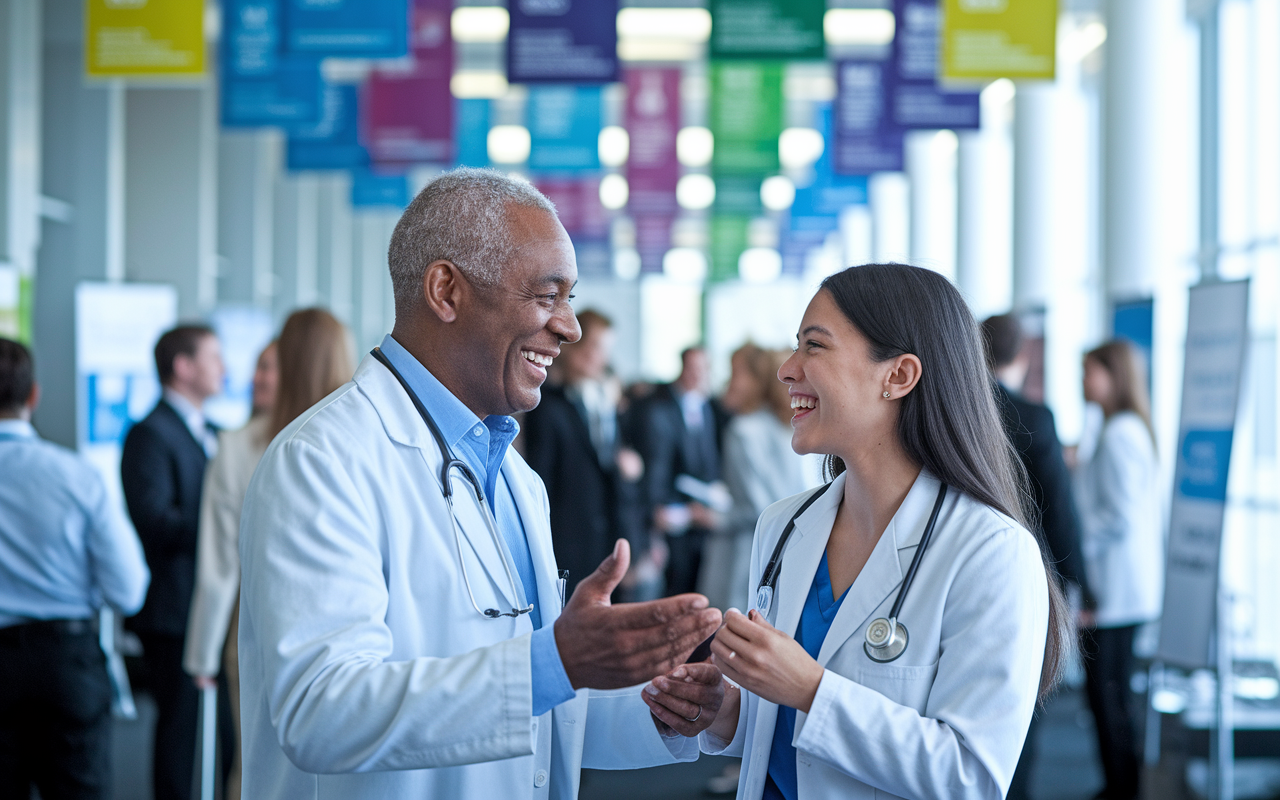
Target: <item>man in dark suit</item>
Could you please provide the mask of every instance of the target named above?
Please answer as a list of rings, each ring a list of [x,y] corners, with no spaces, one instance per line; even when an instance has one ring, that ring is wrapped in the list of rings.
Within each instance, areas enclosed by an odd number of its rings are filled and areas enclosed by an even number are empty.
[[[617,404],[605,382],[614,340],[612,322],[600,312],[586,310],[577,315],[583,337],[575,344],[564,344],[555,364],[558,379],[543,386],[542,402],[524,417],[526,461],[541,477],[548,491],[553,545],[558,567],[569,572],[566,596],[611,553],[617,538],[628,538],[635,553],[643,550],[638,482],[642,469],[639,454],[622,445],[617,418]]]
[[[1028,473],[1033,502],[1040,515],[1040,526],[1044,542],[1063,580],[1078,587],[1080,603],[1087,609],[1095,605],[1084,572],[1079,522],[1072,495],[1070,480],[1052,413],[1047,407],[1027,400],[1018,393],[1027,372],[1028,360],[1024,352],[1021,326],[1013,314],[989,317],[982,325],[989,365],[995,379],[995,395],[1005,428]],[[1036,722],[1034,718],[1007,797],[1011,800],[1025,800],[1028,796],[1030,766],[1035,755]]]
[[[198,518],[205,466],[216,450],[216,429],[205,420],[201,408],[206,400],[220,392],[224,371],[219,342],[211,328],[186,324],[162,334],[155,348],[155,360],[163,395],[153,410],[127,433],[122,453],[121,476],[127,506],[153,576],[142,610],[128,624],[142,641],[148,682],[158,707],[153,766],[154,796],[159,800],[190,800],[198,715],[198,692],[182,666],[183,645],[194,584]]]
[[[666,593],[670,595],[696,591],[704,542],[710,530],[718,525],[717,514],[696,498],[676,488],[677,478],[684,474],[708,484],[720,479],[720,432],[725,416],[709,395],[709,365],[705,349],[691,346],[681,354],[682,371],[674,383],[657,386],[637,410],[637,445],[645,464],[644,491],[651,526],[665,535],[669,554],[666,572]]]

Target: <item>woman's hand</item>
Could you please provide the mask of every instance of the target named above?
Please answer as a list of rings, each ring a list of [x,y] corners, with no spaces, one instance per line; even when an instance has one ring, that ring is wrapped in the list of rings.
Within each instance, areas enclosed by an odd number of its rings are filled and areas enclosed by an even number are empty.
[[[715,722],[725,699],[725,683],[719,670],[709,662],[680,665],[667,675],[654,678],[642,692],[642,697],[649,706],[659,733],[669,736],[675,733],[688,737],[696,736]]]
[[[825,670],[791,637],[775,629],[754,609],[746,616],[731,608],[725,615],[725,622],[712,644],[712,661],[728,679],[766,700],[808,713]]]

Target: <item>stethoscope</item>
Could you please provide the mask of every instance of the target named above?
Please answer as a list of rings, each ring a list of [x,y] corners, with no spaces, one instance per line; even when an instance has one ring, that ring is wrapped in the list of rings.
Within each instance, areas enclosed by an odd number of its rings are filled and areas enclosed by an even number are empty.
[[[453,470],[459,471],[470,485],[498,553],[502,554],[504,546],[491,513],[484,499],[481,485],[473,470],[463,461],[455,457],[433,418],[399,372],[380,349],[376,347],[371,352],[372,356],[391,372],[403,388],[435,439],[440,449],[443,461],[440,478],[443,496],[449,508],[456,549],[464,582],[471,603],[477,612],[486,618],[517,617],[531,612],[534,608],[533,603],[524,608],[514,608],[505,612],[495,608],[481,609],[475,599],[466,569],[461,546],[461,537],[454,507],[452,481]],[[503,563],[512,592],[511,596],[517,599],[520,595],[518,585],[509,564],[503,558]]]
[[[908,645],[909,633],[906,627],[898,621],[898,616],[917,571],[922,556],[929,542],[948,489],[944,482],[940,488],[931,514],[888,617],[877,618],[870,623],[865,634],[864,650],[869,658],[879,663],[891,662],[900,657]],[[784,550],[797,520],[832,484],[828,483],[809,496],[794,514],[785,526],[761,577],[756,596],[756,610],[767,618],[771,608]]]

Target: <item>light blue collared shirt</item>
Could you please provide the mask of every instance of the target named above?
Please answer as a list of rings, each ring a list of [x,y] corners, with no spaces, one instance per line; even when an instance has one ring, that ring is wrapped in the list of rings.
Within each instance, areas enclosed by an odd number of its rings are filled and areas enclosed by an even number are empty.
[[[71,451],[40,439],[29,423],[14,418],[0,420],[0,587],[0,628],[35,620],[91,618],[104,603],[127,616],[136,612],[144,601],[150,577],[139,540],[118,504],[111,501],[100,476],[90,464]]]
[[[509,446],[519,432],[519,425],[509,416],[490,415],[482,421],[388,334],[379,347],[431,415],[454,454],[470,467],[483,487],[484,495],[513,561],[526,598],[537,598],[537,581],[524,525],[501,467]],[[535,629],[531,642],[533,714],[539,716],[575,696],[559,655],[552,626],[544,627],[536,601],[530,616]]]

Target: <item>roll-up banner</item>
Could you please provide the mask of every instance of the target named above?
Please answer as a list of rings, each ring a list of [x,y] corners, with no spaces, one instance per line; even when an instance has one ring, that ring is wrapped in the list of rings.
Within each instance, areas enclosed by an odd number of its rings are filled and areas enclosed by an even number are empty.
[[[896,125],[910,129],[975,129],[980,127],[980,95],[973,91],[947,91],[938,86],[941,16],[937,0],[893,0],[896,28],[892,50],[891,118]]]
[[[506,45],[508,83],[562,83],[600,84],[617,81],[619,73],[617,50],[617,26],[618,0],[512,0],[508,3],[509,27]]]
[[[1217,663],[1211,648],[1217,619],[1221,545],[1228,484],[1228,472],[1248,336],[1248,281],[1201,284],[1190,289],[1180,426],[1167,549],[1163,610],[1156,659],[1189,669],[1212,667]]]
[[[145,78],[197,78],[205,73],[204,0],[154,0],[150,2],[119,2],[115,0],[86,0],[85,5],[85,71],[90,78],[140,77]]]
[[[820,60],[825,57],[824,20],[827,0],[710,0],[712,22],[710,54],[711,59],[786,60]]]
[[[358,128],[359,90],[355,85],[341,84],[326,87],[322,119],[314,126],[289,132],[286,142],[286,167],[291,170],[355,169],[369,165],[368,151],[359,142]]]
[[[681,71],[676,68],[634,68],[626,71],[625,78],[627,93],[625,124],[631,144],[625,172],[629,187],[629,207],[632,214],[673,216],[677,213],[676,188],[680,175],[680,167],[676,150],[676,141],[680,123],[680,87]]]
[[[410,6],[408,0],[285,0],[285,46],[288,51],[320,57],[395,58],[406,55],[408,51]]]
[[[374,162],[382,164],[451,163],[454,156],[454,105],[450,87],[454,58],[450,22],[453,5],[452,0],[413,0],[410,59],[374,69],[365,86],[362,123],[363,140]]]
[[[773,62],[728,61],[711,63],[710,127],[714,137],[712,169],[718,179],[720,175],[765,175],[779,170],[778,139],[783,127],[782,63]]]
[[[835,172],[844,175],[866,175],[882,171],[901,171],[904,167],[904,130],[893,123],[889,116],[887,74],[890,68],[888,62],[873,60],[849,60],[836,63],[837,89],[834,123],[835,129],[833,163]]]
[[[315,125],[321,118],[324,92],[319,60],[314,57],[283,53],[283,19],[279,0],[223,0],[223,25],[221,41],[220,80],[221,124],[226,127],[253,127],[275,125],[288,127]]]
[[[941,43],[942,53],[941,75],[944,80],[988,80],[1002,78],[1054,80],[1055,76],[1058,0],[1039,0],[1031,2],[944,0]]]
[[[599,150],[599,135],[602,117],[602,89],[598,86],[534,86],[529,89],[526,119],[531,145],[528,166],[531,171],[561,176],[595,172],[600,169]]]

